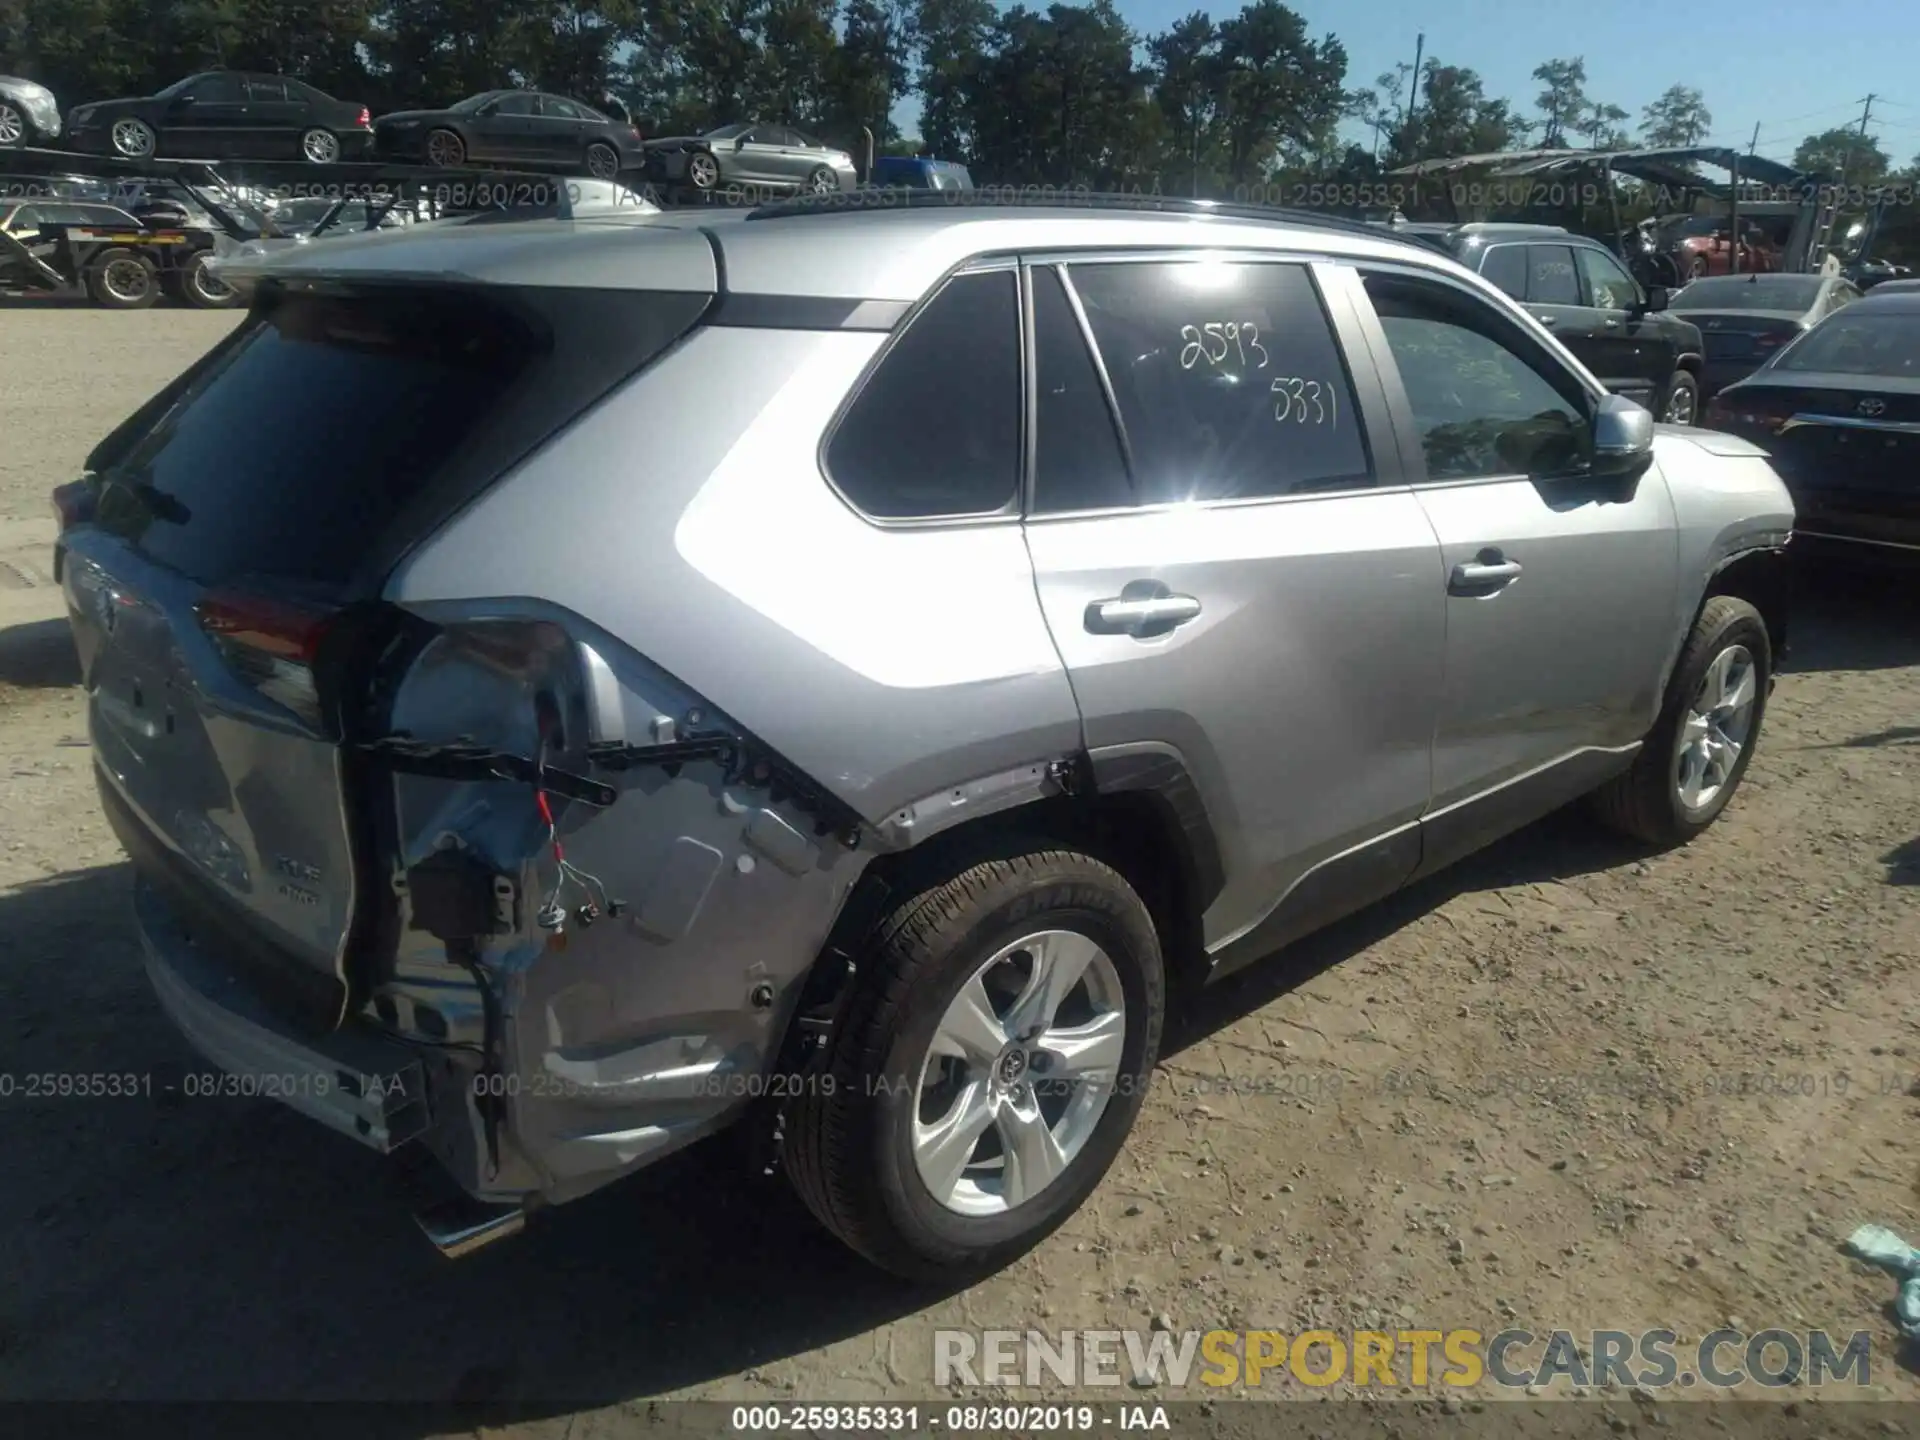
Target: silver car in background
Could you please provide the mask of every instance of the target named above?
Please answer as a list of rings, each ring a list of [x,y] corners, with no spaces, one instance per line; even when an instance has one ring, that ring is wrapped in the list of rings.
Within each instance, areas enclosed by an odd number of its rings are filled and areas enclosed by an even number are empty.
[[[257,255],[228,269],[252,317],[103,441],[63,495],[59,566],[83,669],[100,797],[136,867],[135,905],[154,989],[200,1053],[364,1145],[431,1156],[453,1192],[423,1222],[455,1254],[725,1127],[747,1122],[820,1220],[869,1260],[907,1277],[976,1275],[1032,1247],[1091,1193],[1125,1141],[1158,1058],[1170,992],[1235,971],[1575,798],[1647,844],[1686,843],[1723,813],[1755,751],[1785,630],[1789,498],[1759,448],[1708,432],[1667,428],[1602,386],[1521,307],[1443,255],[1359,225],[1146,202],[1026,205],[907,201],[415,227]]]

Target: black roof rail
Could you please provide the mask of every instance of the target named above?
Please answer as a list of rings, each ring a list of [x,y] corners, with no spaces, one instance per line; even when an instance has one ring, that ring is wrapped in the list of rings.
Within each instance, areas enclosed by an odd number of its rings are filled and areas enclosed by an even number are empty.
[[[809,215],[879,211],[983,208],[1087,209],[1105,211],[1132,211],[1251,220],[1352,233],[1376,240],[1393,233],[1360,220],[1300,209],[1172,196],[1041,187],[988,187],[967,190],[926,190],[890,187],[876,187],[821,196],[802,196],[770,202],[754,208],[746,217],[749,221]]]

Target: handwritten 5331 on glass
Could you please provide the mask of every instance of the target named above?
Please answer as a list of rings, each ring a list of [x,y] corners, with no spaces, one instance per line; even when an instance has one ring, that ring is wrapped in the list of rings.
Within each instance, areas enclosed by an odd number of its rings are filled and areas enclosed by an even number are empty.
[[[1261,341],[1258,325],[1252,321],[1229,320],[1182,325],[1179,363],[1184,372],[1204,366],[1238,376],[1268,369],[1271,357]],[[1337,389],[1313,377],[1274,375],[1269,379],[1269,390],[1275,397],[1274,414],[1277,422],[1320,425],[1337,424]]]

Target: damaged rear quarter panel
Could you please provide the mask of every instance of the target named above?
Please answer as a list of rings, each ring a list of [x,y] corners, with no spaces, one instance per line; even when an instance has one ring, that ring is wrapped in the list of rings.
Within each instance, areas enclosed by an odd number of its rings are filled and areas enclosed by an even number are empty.
[[[827,422],[882,340],[862,333],[701,330],[518,469],[417,551],[392,579],[386,597],[433,621],[519,618],[590,647],[565,683],[630,746],[651,744],[655,716],[687,729],[687,712],[748,733],[873,826],[943,787],[1072,754],[1080,744],[1078,712],[1039,609],[1018,525],[881,530],[852,513],[828,487],[815,458]],[[657,766],[590,773],[621,791],[608,810],[568,804],[559,824],[567,858],[631,908],[552,941],[533,921],[553,874],[529,786],[404,778],[404,844],[415,858],[450,832],[520,878],[517,930],[490,938],[485,958],[504,1000],[509,1121],[500,1179],[565,1200],[719,1126],[760,1089],[805,977],[881,831],[850,851],[804,805],[726,782],[719,762],[699,759],[671,774]],[[535,746],[530,680],[458,700],[418,691],[403,727],[424,738],[470,738],[527,755]],[[415,933],[418,965],[445,964],[430,937]]]

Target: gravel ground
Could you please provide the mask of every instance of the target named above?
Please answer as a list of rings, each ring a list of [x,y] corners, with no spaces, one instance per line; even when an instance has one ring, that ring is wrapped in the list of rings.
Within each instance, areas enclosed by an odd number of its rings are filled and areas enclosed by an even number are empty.
[[[1260,1326],[1673,1329],[1693,1339],[1723,1325],[1872,1332],[1875,1394],[1915,1400],[1920,1387],[1896,1357],[1890,1282],[1837,1254],[1836,1241],[1867,1220],[1920,1235],[1912,1139],[1920,1075],[1912,976],[1920,949],[1920,615],[1901,587],[1821,575],[1742,795],[1720,824],[1686,851],[1644,856],[1564,813],[1211,993],[1180,1024],[1132,1143],[1095,1199],[1035,1255],[961,1295],[907,1291],[861,1267],[813,1229],[780,1190],[752,1186],[722,1154],[691,1154],[547,1218],[519,1239],[450,1265],[420,1241],[375,1158],[265,1101],[191,1099],[163,1088],[198,1066],[151,1000],[125,913],[126,865],[96,809],[72,657],[45,587],[18,586],[0,627],[0,1070],[151,1074],[151,1099],[0,1100],[0,1396],[392,1398],[513,1402],[526,1434],[619,1435],[641,1427],[648,1397],[878,1400],[930,1396],[933,1327]],[[0,387],[0,515],[17,555],[39,554],[46,492],[114,422],[223,333],[231,317],[164,310],[134,314],[0,308],[0,352],[29,358]]]

